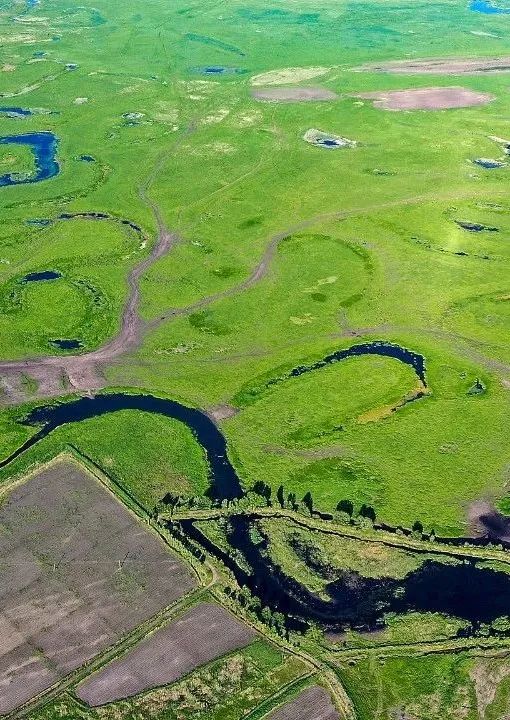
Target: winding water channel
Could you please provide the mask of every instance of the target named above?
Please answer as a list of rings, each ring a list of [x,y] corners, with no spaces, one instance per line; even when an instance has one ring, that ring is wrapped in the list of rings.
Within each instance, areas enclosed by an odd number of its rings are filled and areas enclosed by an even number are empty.
[[[329,600],[317,596],[274,564],[266,551],[267,541],[255,541],[250,530],[258,518],[256,513],[230,517],[229,542],[233,550],[242,554],[250,571],[238,564],[235,559],[212,543],[196,526],[193,520],[180,521],[181,532],[218,558],[230,568],[241,585],[245,585],[266,605],[285,614],[288,628],[303,630],[313,621],[331,630],[339,630],[348,625],[373,629],[382,626],[384,613],[414,611],[442,613],[465,619],[475,627],[481,622],[489,622],[507,613],[510,606],[510,575],[478,566],[475,561],[450,553],[455,562],[445,563],[432,551],[420,567],[402,579],[384,578],[380,579],[367,578],[355,572],[338,570],[336,576],[327,586]],[[172,400],[143,394],[109,393],[35,408],[21,421],[23,425],[38,428],[32,437],[0,464],[4,468],[56,429],[67,424],[128,409],[160,414],[183,423],[190,428],[205,452],[210,472],[210,496],[217,501],[230,500],[243,496],[242,483],[228,456],[226,438],[216,424],[203,412]],[[321,361],[295,368],[286,377],[294,377],[348,357],[374,353],[394,357],[411,366],[422,382],[426,382],[424,358],[416,353],[389,343],[377,342],[359,344],[330,354]]]
[[[60,172],[60,168],[56,158],[57,148],[58,142],[56,136],[50,132],[35,132],[16,135],[0,137],[0,145],[19,145],[29,147],[33,154],[35,163],[35,172],[28,174],[5,174],[0,176],[0,187],[39,182],[54,177]]]

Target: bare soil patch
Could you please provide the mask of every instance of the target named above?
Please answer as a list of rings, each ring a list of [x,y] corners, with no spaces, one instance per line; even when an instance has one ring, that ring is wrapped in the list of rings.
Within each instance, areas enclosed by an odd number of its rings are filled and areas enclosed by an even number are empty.
[[[0,714],[8,713],[88,660],[192,589],[196,583],[185,565],[179,560],[89,473],[73,462],[60,460],[16,486],[0,507]]]
[[[476,92],[469,89],[457,86],[449,87],[434,87],[389,91],[378,91],[360,94],[355,96],[365,99],[374,100],[374,106],[381,109],[393,111],[416,110],[439,110],[469,107],[486,104],[495,99],[494,95],[487,93]]]
[[[286,85],[292,83],[296,83],[316,78],[325,75],[332,68],[319,66],[317,67],[296,67],[284,68],[270,71],[252,77],[251,82],[252,86]]]
[[[496,510],[493,504],[487,500],[478,500],[469,506],[468,511],[468,519],[471,533],[478,537],[487,537],[496,540],[510,542],[510,517],[504,515]]]
[[[372,72],[382,72],[396,74],[446,74],[450,75],[467,74],[479,74],[510,71],[510,56],[496,58],[441,58],[391,61],[379,64],[371,63],[354,68],[355,71]]]
[[[220,404],[220,405],[209,407],[206,411],[210,418],[215,422],[219,422],[223,420],[229,419],[235,416],[240,412],[239,408],[226,404]]]
[[[337,99],[338,95],[332,91],[321,87],[266,87],[252,90],[252,95],[256,100],[268,102],[301,102],[324,101],[331,101]]]
[[[292,701],[286,704],[269,715],[267,720],[340,720],[340,715],[334,706],[328,693],[321,686],[314,686],[303,691]]]
[[[256,637],[255,631],[237,620],[221,606],[209,603],[201,603],[170,624],[159,629],[128,652],[85,680],[77,689],[77,696],[90,706],[97,706],[134,696],[144,691],[172,683],[193,670],[231,651],[247,645]]]

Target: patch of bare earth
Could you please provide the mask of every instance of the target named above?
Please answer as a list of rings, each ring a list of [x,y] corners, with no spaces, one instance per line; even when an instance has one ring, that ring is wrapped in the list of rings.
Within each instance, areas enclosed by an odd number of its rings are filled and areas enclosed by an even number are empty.
[[[170,624],[159,629],[128,652],[85,680],[77,689],[77,696],[90,706],[98,706],[133,696],[150,689],[172,683],[193,670],[231,651],[247,645],[256,637],[255,631],[237,620],[221,606],[209,603],[201,603]]]
[[[285,85],[310,80],[328,73],[331,68],[327,67],[320,66],[316,67],[295,67],[285,68],[269,71],[252,77],[251,83],[254,86]]]
[[[441,58],[391,61],[380,64],[370,63],[353,69],[356,71],[369,72],[382,72],[396,74],[446,74],[450,75],[469,74],[479,74],[497,72],[510,72],[510,56],[496,58]]]
[[[332,703],[330,695],[321,686],[314,686],[303,691],[292,701],[273,712],[269,714],[268,720],[340,720],[340,715]]]
[[[477,537],[487,537],[494,540],[500,540],[506,542],[510,542],[510,517],[504,515],[496,510],[493,504],[487,500],[477,500],[470,505],[468,509],[468,520],[471,533]]]
[[[252,95],[256,100],[268,102],[302,102],[325,101],[331,101],[337,99],[338,95],[332,91],[321,87],[267,87],[252,90]]]
[[[159,538],[140,523],[115,497],[84,469],[70,461],[60,460],[15,486],[0,506],[0,715],[10,712],[95,656],[120,638],[191,590],[196,583],[185,565],[167,550]]]
[[[471,669],[469,675],[474,684],[477,703],[478,715],[481,720],[485,718],[487,709],[493,702],[500,684],[510,673],[510,664],[507,659],[479,658]]]
[[[215,422],[219,422],[223,420],[229,419],[235,416],[240,412],[239,408],[226,404],[222,404],[210,407],[206,411],[210,418]]]
[[[440,110],[470,107],[486,104],[495,99],[494,95],[487,93],[477,92],[458,86],[449,87],[434,87],[389,91],[378,91],[359,94],[355,96],[374,101],[374,106],[380,109],[393,111],[416,110]]]

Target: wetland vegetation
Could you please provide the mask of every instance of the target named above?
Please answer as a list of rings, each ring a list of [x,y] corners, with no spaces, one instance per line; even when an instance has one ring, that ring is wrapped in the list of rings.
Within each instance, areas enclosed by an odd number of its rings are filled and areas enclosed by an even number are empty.
[[[326,714],[346,720],[502,720],[510,699],[509,526],[510,254],[508,5],[498,0],[393,1],[294,3],[230,0],[223,4],[128,0],[70,8],[64,0],[6,0],[0,10],[0,495],[15,498],[22,477],[64,452],[78,459],[192,567],[199,588],[165,610],[172,617],[204,601],[219,604],[266,637],[206,659],[180,678],[162,672],[160,685],[96,709],[84,706],[77,690],[89,671],[65,663],[65,643],[49,661],[30,655],[43,677],[58,684],[46,697],[36,693],[23,713],[34,720],[152,717],[156,720],[256,720],[293,717],[311,696]],[[68,527],[71,486],[47,570],[65,577],[67,548],[95,542]],[[133,645],[147,632],[133,618],[114,635]],[[0,660],[0,688],[18,661],[6,651]],[[61,631],[35,633],[52,653]],[[97,666],[116,667],[107,647]],[[38,514],[22,507],[28,530]],[[175,582],[163,567],[160,590]],[[94,615],[98,638],[110,633]],[[92,502],[90,524],[100,524]],[[24,591],[12,589],[10,604]]]

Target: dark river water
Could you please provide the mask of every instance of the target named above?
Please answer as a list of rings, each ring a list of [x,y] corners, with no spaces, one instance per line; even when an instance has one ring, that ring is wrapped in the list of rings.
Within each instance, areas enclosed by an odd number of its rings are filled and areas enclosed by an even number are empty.
[[[312,620],[330,630],[340,630],[348,625],[368,629],[381,627],[386,612],[402,613],[410,611],[437,612],[461,618],[475,625],[510,613],[510,575],[477,566],[475,562],[456,557],[454,548],[450,554],[451,563],[441,562],[441,555],[434,555],[432,546],[422,565],[402,579],[386,578],[378,579],[368,578],[351,571],[335,570],[334,577],[328,577],[327,591],[331,599],[319,598],[293,578],[285,575],[272,561],[265,549],[266,541],[254,540],[251,526],[258,519],[255,512],[250,515],[237,515],[230,518],[229,544],[243,555],[249,572],[238,565],[233,557],[214,545],[191,521],[180,521],[181,531],[227,565],[235,575],[240,585],[245,585],[266,605],[285,614],[289,629],[305,629]],[[56,429],[64,425],[129,409],[155,413],[180,421],[188,426],[204,450],[209,467],[210,479],[209,496],[217,501],[237,499],[243,495],[242,483],[228,457],[226,439],[221,430],[205,413],[173,400],[140,394],[110,393],[34,408],[20,423],[37,428],[34,435],[0,464],[3,468]],[[411,366],[425,384],[424,357],[389,343],[360,344],[334,353],[315,364],[296,368],[287,375],[293,377],[347,357],[373,353],[394,357]]]
[[[50,132],[38,132],[7,136],[0,137],[0,145],[24,145],[29,147],[34,155],[35,165],[35,172],[30,175],[3,174],[0,178],[0,187],[39,182],[56,176],[60,170],[56,157],[58,141],[54,134]]]

